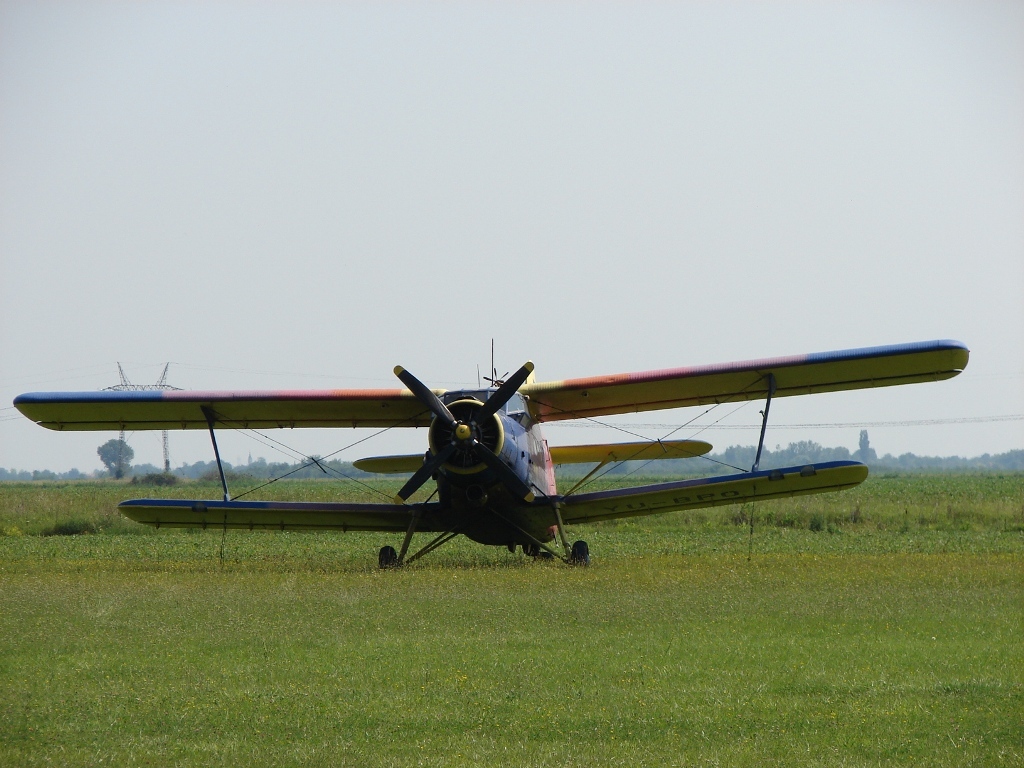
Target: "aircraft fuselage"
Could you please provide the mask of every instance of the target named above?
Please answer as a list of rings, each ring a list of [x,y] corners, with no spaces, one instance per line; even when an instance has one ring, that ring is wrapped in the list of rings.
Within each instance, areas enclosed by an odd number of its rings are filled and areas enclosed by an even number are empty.
[[[456,451],[437,473],[438,495],[451,517],[449,525],[457,527],[469,538],[479,543],[493,545],[528,545],[532,542],[523,532],[543,542],[554,539],[554,513],[551,505],[543,503],[543,496],[554,496],[556,490],[553,464],[539,425],[532,422],[522,397],[516,395],[500,410],[478,424],[473,418],[473,410],[482,406],[494,389],[448,392],[441,398],[455,417],[469,424],[480,441],[495,454],[511,471],[540,497],[539,501],[527,502],[513,494],[495,469],[472,456]],[[450,437],[445,425],[435,418],[429,431],[430,453],[436,454]]]

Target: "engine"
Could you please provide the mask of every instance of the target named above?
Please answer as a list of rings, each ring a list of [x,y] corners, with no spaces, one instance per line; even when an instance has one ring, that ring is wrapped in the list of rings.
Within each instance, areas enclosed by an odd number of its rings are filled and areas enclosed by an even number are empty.
[[[435,455],[447,446],[453,445],[455,449],[439,469],[451,484],[462,487],[488,485],[499,479],[482,455],[482,451],[491,451],[524,482],[529,476],[529,462],[524,429],[518,422],[501,411],[491,414],[481,414],[484,403],[474,397],[463,397],[446,404],[457,423],[452,425],[440,419],[434,419],[429,429],[428,438],[431,453]]]

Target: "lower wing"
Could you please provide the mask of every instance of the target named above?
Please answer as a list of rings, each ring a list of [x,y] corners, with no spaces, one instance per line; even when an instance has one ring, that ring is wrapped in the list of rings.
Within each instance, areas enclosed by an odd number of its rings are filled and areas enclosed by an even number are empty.
[[[564,523],[583,523],[701,508],[848,489],[860,484],[868,475],[868,467],[858,462],[840,461],[684,481],[672,482],[570,496],[562,499],[562,515]]]
[[[237,501],[140,499],[122,502],[119,506],[121,513],[132,520],[157,527],[168,527],[265,530],[329,530],[352,531],[407,531],[417,510],[421,516],[416,528],[420,531],[445,530],[437,519],[443,508],[441,504],[365,504],[298,502],[243,502]]]

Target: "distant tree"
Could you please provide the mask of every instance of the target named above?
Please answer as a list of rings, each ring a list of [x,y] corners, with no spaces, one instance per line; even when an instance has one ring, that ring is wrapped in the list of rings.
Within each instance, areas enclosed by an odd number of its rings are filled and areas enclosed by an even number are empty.
[[[112,439],[97,448],[97,453],[110,474],[117,479],[123,478],[129,467],[134,455],[134,451],[125,441],[118,439]]]
[[[867,430],[861,430],[859,438],[859,448],[854,457],[861,462],[872,462],[877,460],[877,455],[874,449],[870,447],[868,432]]]

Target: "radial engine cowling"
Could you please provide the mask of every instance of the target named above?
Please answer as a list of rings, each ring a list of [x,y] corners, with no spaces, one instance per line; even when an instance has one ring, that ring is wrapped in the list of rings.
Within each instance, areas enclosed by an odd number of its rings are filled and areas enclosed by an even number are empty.
[[[501,418],[497,413],[485,416],[478,422],[478,415],[485,404],[474,398],[467,398],[447,404],[448,409],[459,424],[454,427],[436,417],[429,428],[428,439],[431,453],[436,454],[447,445],[455,445],[454,451],[442,467],[455,475],[473,475],[486,470],[488,466],[479,454],[479,450],[489,450],[500,457],[505,441],[505,432]]]

